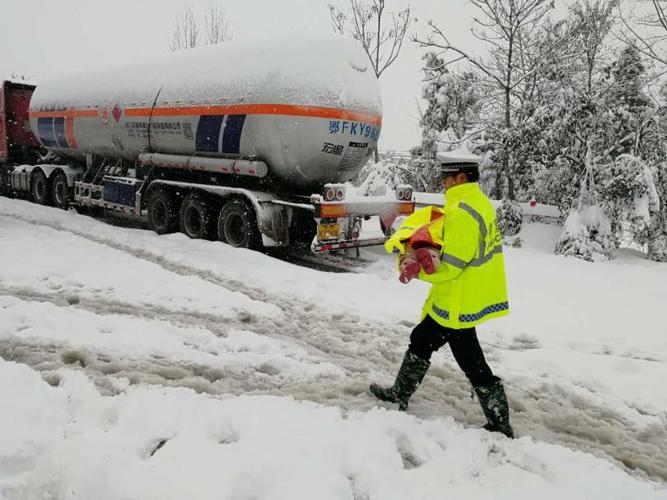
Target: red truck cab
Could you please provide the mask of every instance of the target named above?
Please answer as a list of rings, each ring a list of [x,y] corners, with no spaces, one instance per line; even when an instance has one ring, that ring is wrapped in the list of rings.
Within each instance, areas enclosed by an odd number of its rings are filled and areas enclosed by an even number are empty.
[[[28,162],[34,159],[34,155],[40,144],[32,132],[28,114],[30,101],[35,85],[10,81],[0,81],[0,163],[15,163]]]

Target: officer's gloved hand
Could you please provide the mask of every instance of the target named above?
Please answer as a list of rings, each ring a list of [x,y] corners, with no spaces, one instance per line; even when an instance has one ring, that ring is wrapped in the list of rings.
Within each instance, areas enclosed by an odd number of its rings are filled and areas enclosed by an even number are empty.
[[[426,274],[433,274],[437,269],[440,263],[440,253],[439,249],[428,247],[422,247],[414,251],[414,256],[420,266]]]
[[[400,257],[399,266],[399,281],[405,284],[417,277],[420,271],[421,267],[419,263],[415,258],[414,255],[404,255]]]

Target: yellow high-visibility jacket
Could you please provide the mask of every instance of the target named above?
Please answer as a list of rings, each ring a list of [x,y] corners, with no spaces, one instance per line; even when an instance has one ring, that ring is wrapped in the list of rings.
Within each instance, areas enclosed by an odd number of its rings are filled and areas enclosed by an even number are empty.
[[[438,234],[442,242],[441,256],[442,262],[435,273],[428,275],[421,270],[419,278],[433,284],[422,311],[422,320],[427,314],[443,326],[456,329],[469,328],[492,318],[509,314],[504,263],[501,241],[501,234],[496,224],[495,210],[489,200],[480,189],[478,183],[463,183],[447,190],[443,216],[430,225],[431,234]]]
[[[401,225],[391,237],[384,244],[385,250],[389,253],[403,254],[406,253],[405,243],[417,230],[426,225],[429,225],[429,231],[434,243],[438,245],[442,245],[440,226],[436,226],[438,229],[432,229],[435,223],[443,214],[443,210],[434,206],[427,206],[415,211],[403,221]]]

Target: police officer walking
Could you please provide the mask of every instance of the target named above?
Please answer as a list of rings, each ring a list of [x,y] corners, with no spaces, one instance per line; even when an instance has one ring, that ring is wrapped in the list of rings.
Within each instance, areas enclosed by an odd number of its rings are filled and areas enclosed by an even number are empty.
[[[431,283],[432,287],[422,310],[422,320],[412,331],[409,345],[393,386],[385,387],[372,383],[369,390],[378,399],[398,404],[400,410],[406,410],[409,399],[420,384],[429,367],[432,353],[448,343],[456,361],[474,388],[488,422],[483,428],[513,438],[513,430],[510,423],[508,402],[501,379],[494,375],[486,361],[477,337],[475,326],[490,319],[508,314],[509,310],[500,232],[496,224],[495,210],[478,185],[479,174],[477,157],[457,157],[440,153],[437,158],[440,164],[446,199],[443,216],[430,226],[430,231],[441,238],[440,263],[429,275],[422,268],[417,278]]]

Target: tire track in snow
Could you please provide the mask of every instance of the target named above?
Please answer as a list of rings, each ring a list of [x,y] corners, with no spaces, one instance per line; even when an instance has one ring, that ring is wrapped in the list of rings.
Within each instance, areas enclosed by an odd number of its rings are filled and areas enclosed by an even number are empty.
[[[55,371],[65,366],[82,371],[93,381],[103,395],[115,395],[122,391],[112,379],[127,378],[131,385],[144,384],[190,388],[200,393],[213,394],[241,394],[248,384],[264,385],[279,384],[270,374],[231,367],[216,367],[185,361],[176,361],[156,356],[137,358],[117,358],[106,354],[96,353],[88,349],[76,349],[61,343],[41,343],[29,342],[16,336],[5,337],[0,345],[0,357],[6,360],[25,364],[42,373],[43,378],[53,386],[60,384],[60,377]]]
[[[209,331],[218,336],[225,336],[230,329],[230,324],[239,326],[251,324],[255,319],[252,315],[243,313],[233,317],[217,315],[212,313],[175,311],[162,306],[145,304],[139,305],[135,303],[112,300],[105,298],[93,298],[70,293],[64,294],[58,292],[50,293],[40,291],[27,287],[5,286],[0,282],[0,296],[4,295],[13,297],[25,302],[36,302],[49,303],[58,307],[68,307],[93,313],[97,315],[113,315],[126,316],[151,321],[163,321],[182,328],[201,328]]]
[[[340,407],[344,410],[367,410],[379,404],[365,393],[369,380],[379,378],[388,384],[392,381],[407,343],[409,331],[405,326],[376,324],[364,321],[357,317],[332,314],[319,306],[291,298],[287,299],[167,258],[149,251],[86,233],[24,217],[15,217],[29,223],[59,229],[153,263],[170,272],[185,276],[196,276],[215,285],[244,294],[255,300],[274,304],[285,312],[285,320],[247,321],[244,328],[263,335],[295,341],[312,353],[345,369],[345,381],[326,381],[326,385],[310,381],[292,381],[281,384],[272,384],[271,373],[253,380],[230,373],[224,377],[192,388],[214,394],[268,394],[286,396]],[[639,428],[613,409],[601,407],[563,387],[551,383],[535,387],[515,387],[507,383],[514,425],[520,435],[529,435],[537,439],[566,446],[612,460],[633,474],[667,482],[667,419],[664,414],[655,416],[656,423]],[[484,422],[477,401],[470,401],[470,385],[448,357],[448,363],[442,365],[442,354],[435,354],[434,364],[411,404],[411,412],[423,418],[450,416],[467,426],[479,426]],[[180,379],[161,376],[159,371],[168,367],[169,362],[164,360],[145,362],[126,366],[114,376],[124,373],[134,374],[141,383],[190,386],[191,382],[186,375]],[[161,320],[192,324],[192,315],[170,315],[169,311],[160,311]],[[94,362],[83,368],[96,380],[108,376]],[[215,318],[195,317],[195,325],[214,331]],[[116,312],[99,304],[99,313],[129,313],[128,306],[117,306]],[[490,356],[495,348],[488,349]]]
[[[240,319],[244,323],[254,323],[253,332],[275,337],[276,328],[284,334],[285,338],[292,341],[299,340],[302,347],[308,347],[329,356],[344,355],[341,361],[353,361],[357,358],[345,359],[349,351],[342,345],[353,343],[356,339],[351,332],[359,330],[360,325],[362,332],[378,328],[368,322],[363,322],[356,316],[350,317],[321,310],[320,306],[310,303],[305,303],[293,298],[286,298],[279,295],[271,294],[264,290],[246,285],[240,281],[227,279],[188,265],[174,261],[150,251],[126,245],[110,239],[92,235],[56,224],[45,223],[33,218],[17,215],[15,218],[34,225],[55,229],[75,235],[89,241],[115,249],[156,265],[169,272],[182,276],[195,276],[214,285],[248,296],[252,300],[272,304],[284,311],[286,318],[296,318],[293,322],[287,324],[298,328],[284,328],[286,323],[280,320],[265,319],[265,323],[259,323],[253,315],[242,315]],[[327,345],[327,338],[323,339],[322,331],[329,332],[332,327],[340,330],[342,342],[337,346]],[[404,326],[384,325],[380,332],[382,337],[385,331],[399,331],[398,339],[402,345],[406,337]],[[391,363],[400,362],[403,353],[390,355],[386,345],[381,350],[383,360],[389,355]],[[304,327],[312,327],[313,331],[304,330]],[[133,303],[127,307],[135,307]]]
[[[214,394],[270,394],[338,406],[345,410],[368,410],[377,404],[366,395],[367,372],[349,371],[344,381],[278,381],[271,371],[252,371],[228,369],[162,359],[116,359],[86,351],[76,351],[66,346],[25,344],[19,338],[4,340],[0,354],[3,358],[23,362],[41,371],[51,371],[67,364],[86,371],[103,393],[113,393],[113,386],[107,377],[127,377],[133,384],[143,383],[192,388],[199,392]],[[653,432],[659,438],[663,426],[657,425],[652,429],[635,429],[616,413],[604,408],[591,406],[556,385],[526,391],[509,386],[508,390],[516,428],[534,437],[598,455],[612,457],[640,475],[665,480],[664,472],[667,465],[658,457],[666,457],[664,441],[650,439]],[[428,419],[447,415],[464,424],[476,426],[483,423],[477,403],[469,398],[469,384],[451,363],[443,365],[436,360],[422,387],[413,399],[411,413]],[[126,306],[120,313],[143,319],[176,320],[180,326],[193,326],[187,314],[160,315],[156,318],[152,309],[140,310]],[[60,299],[60,307],[76,307],[100,314],[118,314],[118,305],[81,303],[70,306],[64,299]],[[384,362],[389,375],[395,370],[401,354],[396,352],[396,360]],[[210,320],[196,318],[196,327],[210,326]],[[22,291],[23,298],[34,299],[36,295]],[[54,297],[41,297],[45,302]],[[53,381],[53,374],[46,376]]]

